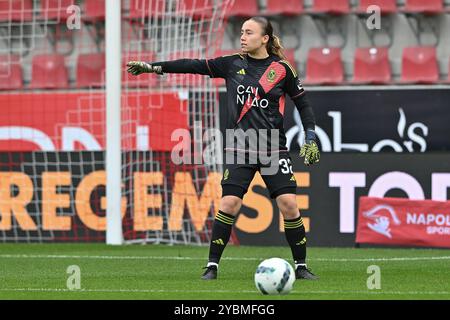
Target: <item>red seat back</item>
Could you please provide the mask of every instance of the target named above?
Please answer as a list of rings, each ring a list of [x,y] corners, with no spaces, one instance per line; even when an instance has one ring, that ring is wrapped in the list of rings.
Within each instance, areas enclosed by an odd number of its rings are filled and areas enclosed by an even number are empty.
[[[41,10],[40,15],[42,19],[49,20],[47,19],[54,20],[66,20],[69,16],[73,14],[74,11],[67,13],[67,8],[72,5],[75,5],[75,0],[41,0]]]
[[[343,82],[344,72],[341,57],[341,48],[326,48],[313,48],[309,51],[306,64],[306,76],[305,83],[314,84],[339,84]]]
[[[20,57],[16,55],[0,55],[0,90],[7,90],[22,89],[23,85],[22,71],[20,61]]]
[[[349,0],[313,0],[312,12],[319,13],[340,14],[346,14],[350,12],[350,9]]]
[[[402,82],[423,83],[433,83],[439,81],[439,73],[436,52],[436,47],[408,47],[403,49],[402,60],[402,73],[401,78]]]
[[[77,62],[77,87],[102,87],[105,83],[105,70],[106,68],[105,53],[91,53],[89,54],[79,54]]]
[[[82,16],[84,20],[105,20],[105,0],[87,0],[89,1],[84,1],[84,12],[83,16]]]
[[[278,15],[295,16],[301,14],[303,11],[303,0],[282,0],[284,1],[276,0],[267,0],[267,5],[266,9],[265,14],[274,15]]]
[[[135,19],[152,17],[155,18],[161,17],[164,13],[166,9],[166,4],[165,0],[130,0],[129,9],[129,18]]]
[[[295,49],[291,48],[287,49],[284,49],[284,55],[286,56],[286,60],[294,67],[296,67],[297,63],[296,64],[295,53]]]
[[[443,1],[441,0],[406,0],[404,11],[409,12],[413,12],[434,13],[439,13],[443,12],[444,8],[443,7]]]
[[[226,11],[226,17],[240,17],[247,18],[259,15],[259,10],[258,1],[256,0],[247,0],[243,1],[234,1],[234,3],[230,9]]]
[[[397,12],[397,4],[396,0],[359,0],[359,5],[357,11],[360,12],[367,12],[367,8],[373,5],[378,6],[380,9],[382,14],[394,13]]]
[[[380,47],[376,48],[372,47],[373,48],[357,48],[355,53],[354,68],[354,74],[353,83],[369,83],[380,84],[389,83],[391,80],[391,70],[388,53],[388,48],[384,47]]]
[[[211,18],[213,13],[213,8],[214,0],[186,0],[182,1],[177,1],[177,13],[181,13],[189,17],[192,16],[194,20],[206,19]]]
[[[68,73],[66,67],[65,68],[64,56],[57,54],[43,54],[34,56],[32,62],[32,80],[30,86],[31,88],[48,89],[59,89],[68,88]]]
[[[28,21],[33,20],[33,0],[0,0],[0,21]]]

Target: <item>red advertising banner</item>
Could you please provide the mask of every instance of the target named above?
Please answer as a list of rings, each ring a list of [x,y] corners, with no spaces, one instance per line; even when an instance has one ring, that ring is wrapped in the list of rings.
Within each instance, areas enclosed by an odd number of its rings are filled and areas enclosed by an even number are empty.
[[[359,203],[358,222],[357,228],[356,243],[363,243],[393,245],[419,246],[430,247],[450,247],[450,201],[413,200],[398,198],[384,198],[360,197]]]
[[[67,92],[4,94],[0,94],[0,105],[2,109],[0,116],[0,151],[77,151],[82,150],[95,151],[104,150],[106,133],[105,120],[106,115],[104,92],[87,92],[79,91],[77,92]],[[124,150],[157,151],[170,151],[179,141],[171,142],[172,131],[179,129],[187,129],[188,124],[187,105],[187,100],[179,97],[177,93],[149,94],[138,92],[131,92],[123,96],[122,103],[122,134],[123,138],[122,145]]]

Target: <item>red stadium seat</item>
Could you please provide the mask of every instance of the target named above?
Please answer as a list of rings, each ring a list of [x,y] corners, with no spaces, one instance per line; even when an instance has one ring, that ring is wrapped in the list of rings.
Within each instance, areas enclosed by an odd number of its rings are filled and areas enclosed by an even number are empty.
[[[33,0],[0,0],[0,22],[5,21],[29,21],[33,19]]]
[[[443,5],[443,1],[441,0],[406,0],[405,7],[404,5],[403,11],[408,12],[415,13],[420,12],[424,13],[433,14],[440,13],[444,11]]]
[[[130,52],[123,54],[122,58],[123,62],[123,67],[122,80],[125,85],[129,87],[145,87],[154,86],[158,83],[158,79],[159,75],[147,73],[142,74],[138,76],[133,76],[127,72],[126,63],[129,61],[138,61],[155,62],[156,57],[154,52]]]
[[[403,49],[402,60],[402,67],[401,82],[410,83],[433,83],[439,81],[439,73],[436,52],[436,47],[408,47]]]
[[[75,5],[75,0],[41,0],[41,9],[40,18],[46,20],[50,19],[51,20],[65,20],[74,13],[70,11],[67,14],[67,8],[72,5]]]
[[[227,18],[232,17],[238,17],[247,18],[259,15],[259,10],[258,1],[256,0],[246,0],[244,1],[234,1],[234,3],[232,7],[228,10],[227,9],[226,16]]]
[[[57,54],[45,54],[34,56],[32,62],[32,80],[29,88],[40,89],[57,89],[68,88],[68,74],[67,70],[65,66],[64,56]]]
[[[192,16],[196,20],[207,18],[211,18],[213,13],[213,8],[214,0],[186,0],[182,1],[177,1],[177,13],[182,12],[181,13],[185,12],[186,16]]]
[[[0,58],[0,90],[7,90],[22,89],[23,85],[22,71],[20,63],[20,57],[17,55],[2,55]]]
[[[79,54],[77,62],[77,87],[102,87],[105,83],[105,70],[106,68],[105,53],[93,53],[91,54]]]
[[[361,13],[365,13],[367,12],[367,8],[373,5],[379,6],[381,10],[381,14],[385,14],[396,13],[397,11],[397,4],[396,0],[359,0],[359,5],[357,9],[357,12]]]
[[[286,57],[286,60],[295,68],[297,64],[296,62],[295,55],[295,49],[290,48],[288,49],[284,49],[284,53]]]
[[[314,0],[313,5],[311,11],[313,13],[318,13],[339,14],[346,14],[350,12],[350,9],[349,0]]]
[[[388,53],[388,48],[384,47],[373,48],[357,48],[355,53],[354,68],[354,74],[353,83],[366,83],[383,84],[391,82],[391,70]]]
[[[306,76],[305,83],[310,84],[339,84],[343,82],[344,76],[344,72],[341,57],[341,48],[311,48],[308,54],[306,65]]]
[[[285,0],[281,1],[277,0],[267,0],[267,5],[266,10],[263,14],[270,15],[276,15],[293,16],[300,15],[303,11],[303,0]]]
[[[162,16],[166,9],[166,4],[165,0],[130,0],[129,14],[129,18],[134,19],[139,19],[146,18],[150,17],[157,18]]]
[[[84,13],[82,16],[83,20],[88,21],[101,20],[105,20],[105,0],[87,0],[89,1],[84,1]]]

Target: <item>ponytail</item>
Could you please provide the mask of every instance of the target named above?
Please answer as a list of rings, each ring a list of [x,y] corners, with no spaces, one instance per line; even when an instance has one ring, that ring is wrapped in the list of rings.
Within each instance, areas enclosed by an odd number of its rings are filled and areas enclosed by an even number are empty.
[[[277,36],[273,35],[269,40],[269,41],[267,45],[267,50],[269,54],[271,54],[275,55],[284,60],[286,59],[286,57],[283,51],[284,49],[284,47],[282,46],[280,38]]]

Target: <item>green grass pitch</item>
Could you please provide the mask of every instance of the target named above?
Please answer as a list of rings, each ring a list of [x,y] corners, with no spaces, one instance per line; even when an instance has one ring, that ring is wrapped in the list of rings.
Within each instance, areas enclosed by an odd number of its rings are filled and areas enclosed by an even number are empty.
[[[253,275],[259,262],[268,257],[281,257],[291,262],[289,247],[265,247],[227,246],[219,271],[219,279],[215,281],[201,281],[200,277],[207,258],[208,248],[195,246],[140,245],[108,246],[101,244],[0,244],[0,299],[127,299],[202,300],[206,299],[227,300],[344,299],[450,299],[450,250],[426,249],[308,248],[308,265],[321,279],[317,281],[295,281],[293,292],[284,296],[264,296],[258,293],[254,284]],[[68,267],[74,265],[80,268],[80,290],[68,290],[67,283],[69,278]],[[368,289],[367,282],[371,275],[367,268],[373,264],[380,268],[380,289]]]

